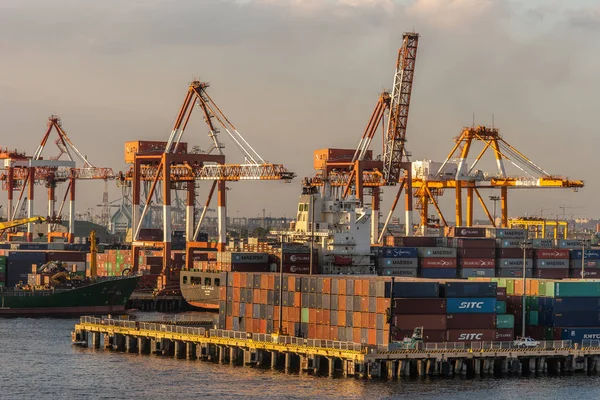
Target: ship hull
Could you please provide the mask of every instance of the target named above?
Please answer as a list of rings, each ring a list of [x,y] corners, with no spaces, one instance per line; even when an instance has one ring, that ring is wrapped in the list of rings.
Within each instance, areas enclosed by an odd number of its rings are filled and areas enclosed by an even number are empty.
[[[139,281],[139,277],[125,278],[101,281],[93,284],[66,290],[28,292],[15,290],[1,292],[0,317],[35,316],[39,317],[50,316],[76,316],[94,314],[116,314],[123,313],[128,300]]]
[[[214,273],[194,271],[180,271],[180,287],[182,295],[188,304],[195,308],[202,310],[219,310],[219,285],[215,285],[216,281],[220,284],[221,273]]]

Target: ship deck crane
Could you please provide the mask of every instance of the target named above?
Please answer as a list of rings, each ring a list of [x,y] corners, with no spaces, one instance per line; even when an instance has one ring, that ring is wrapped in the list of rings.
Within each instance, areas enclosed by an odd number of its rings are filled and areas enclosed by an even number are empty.
[[[392,92],[384,91],[379,97],[373,112],[357,148],[350,161],[326,160],[324,167],[319,169],[314,177],[305,179],[305,187],[326,186],[333,188],[343,188],[342,198],[348,196],[351,191],[364,203],[364,189],[367,188],[372,197],[372,218],[371,233],[372,243],[380,243],[404,188],[406,196],[406,235],[412,235],[412,188],[411,184],[409,155],[406,148],[406,134],[419,37],[416,32],[404,32],[402,45],[398,52]],[[385,186],[395,186],[399,184],[399,189],[385,222],[383,231],[379,234],[379,221],[380,187]],[[383,137],[383,153],[380,160],[373,160],[369,147],[380,125],[384,128]],[[386,125],[385,120],[386,111],[389,115]]]

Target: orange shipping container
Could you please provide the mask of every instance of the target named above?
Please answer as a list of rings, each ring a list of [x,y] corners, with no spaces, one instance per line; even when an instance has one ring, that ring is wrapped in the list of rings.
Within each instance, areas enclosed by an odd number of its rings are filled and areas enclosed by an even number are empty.
[[[268,275],[268,280],[267,289],[272,290],[274,290],[275,286],[275,276],[273,275]]]
[[[260,276],[260,289],[267,289],[268,287],[268,275],[264,274]]]
[[[353,317],[352,326],[355,327],[361,327],[362,322],[361,319],[361,314],[362,313],[354,311],[356,312],[353,312]]]
[[[375,313],[369,313],[368,316],[368,325],[367,327],[371,329],[376,329],[376,320],[377,314]]]
[[[342,295],[346,295],[346,279],[338,279],[338,294]]]
[[[242,288],[246,288],[247,286],[247,275],[246,273],[242,273],[240,274],[240,278],[239,287]]]
[[[227,316],[226,319],[226,330],[230,330],[233,329],[233,325],[232,318],[231,316]]]
[[[356,343],[361,343],[361,328],[356,328],[356,327],[352,329],[353,333],[353,336],[352,341]]]
[[[316,317],[316,309],[312,308],[310,308],[309,311],[309,323],[316,323],[317,318]]]
[[[296,308],[299,308],[301,303],[301,293],[299,292],[295,292],[294,295],[294,304]]]
[[[369,329],[368,332],[368,342],[366,342],[370,345],[377,345],[376,330],[374,329]]]
[[[267,295],[268,291],[265,289],[261,289],[260,292],[260,304],[267,304]]]
[[[321,309],[316,309],[316,313],[315,311],[316,317],[316,323],[319,324],[323,324],[323,314]]]
[[[238,302],[240,301],[240,292],[239,288],[234,288],[233,291],[233,301]]]
[[[308,328],[308,338],[315,338],[316,332],[316,324],[313,323],[309,323]]]
[[[329,340],[335,341],[339,340],[338,335],[338,328],[336,327],[330,327],[329,330]]]
[[[361,304],[360,309],[361,312],[368,312],[369,310],[369,298],[364,296],[362,296],[360,300]]]
[[[323,325],[321,324],[317,324],[316,327],[316,336],[314,336],[318,339],[326,339],[324,338],[324,334]]]
[[[323,294],[330,294],[331,288],[331,278],[324,278],[323,281],[323,291],[322,289]]]
[[[338,311],[338,326],[345,326],[347,325],[346,316],[346,311]]]
[[[342,311],[346,311],[346,296],[344,295],[339,295],[338,298],[338,310]]]
[[[265,319],[260,319],[259,322],[259,333],[261,333],[266,334],[267,328],[267,320]]]
[[[330,316],[330,310],[323,310],[323,324],[330,324],[331,319]]]

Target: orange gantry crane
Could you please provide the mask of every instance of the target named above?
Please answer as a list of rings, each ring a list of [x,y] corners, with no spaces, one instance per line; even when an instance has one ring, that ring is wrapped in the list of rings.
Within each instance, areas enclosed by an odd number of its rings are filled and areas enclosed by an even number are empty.
[[[55,237],[61,237],[73,243],[74,235],[75,203],[75,180],[86,179],[84,180],[96,179],[107,180],[116,178],[111,168],[94,167],[76,147],[63,129],[60,118],[56,115],[52,115],[48,118],[47,129],[37,149],[31,158],[22,154],[13,154],[5,153],[5,171],[0,177],[3,182],[3,189],[8,191],[8,211],[10,219],[14,219],[21,203],[25,198],[25,191],[27,187],[27,216],[31,219],[34,215],[35,184],[43,184],[48,190],[48,217],[53,220],[62,214],[62,210],[69,195],[69,227],[67,233],[53,232],[55,224],[48,224],[48,240],[51,241]],[[55,143],[59,150],[59,154],[44,160],[42,154],[51,135],[53,130],[58,134]],[[55,191],[57,184],[63,182],[69,183],[57,215],[55,208]],[[28,224],[26,239],[30,242],[33,238],[32,224]],[[17,203],[13,208],[13,191],[20,191]],[[83,163],[83,167],[77,167],[76,159]],[[60,158],[66,155],[66,161]]]
[[[405,188],[406,200],[406,235],[412,235],[412,200],[411,171],[408,153],[406,147],[406,133],[418,45],[419,35],[414,32],[404,32],[403,41],[398,53],[392,90],[383,92],[380,96],[362,137],[356,150],[342,149],[315,150],[315,168],[317,172],[315,176],[304,180],[304,186],[308,188],[323,186],[325,190],[333,190],[336,196],[344,198],[352,192],[364,204],[365,188],[372,197],[372,211],[371,238],[372,243],[380,243],[403,190]],[[383,186],[397,186],[398,184],[399,188],[382,230],[379,234],[380,189]],[[369,147],[380,125],[383,127],[383,153],[379,160],[374,160]],[[386,113],[388,114],[387,125],[384,121]]]
[[[189,252],[195,246],[202,247],[195,242],[199,234],[201,225],[216,189],[218,200],[218,238],[216,247],[220,252],[226,248],[226,182],[245,180],[282,180],[288,182],[296,176],[282,165],[266,162],[252,147],[219,108],[207,92],[209,84],[205,82],[193,81],[190,85],[167,142],[160,142],[151,150],[142,148],[145,142],[129,142],[126,146],[126,161],[133,163],[129,170],[120,174],[119,179],[123,185],[132,186],[132,245],[134,260],[133,271],[137,271],[138,255],[141,247],[163,248],[163,275],[171,267],[171,189],[185,189],[187,193],[186,222],[186,239],[188,243],[188,254],[186,261],[191,263]],[[187,152],[187,144],[181,141],[194,107],[197,103],[204,115],[204,119],[209,129],[208,134],[212,142],[208,150],[197,153]],[[152,198],[159,186],[162,187],[163,223],[163,241],[150,241],[139,239],[142,223],[149,209]],[[244,156],[245,162],[241,164],[226,164],[219,135],[218,125],[224,129]],[[208,197],[194,230],[194,208],[196,195],[195,186],[196,181],[212,181]],[[141,201],[141,186],[143,182],[152,182],[142,208]]]
[[[499,189],[501,206],[501,227],[508,227],[508,189],[559,188],[576,190],[584,186],[584,182],[550,174],[527,158],[524,154],[508,143],[499,133],[497,128],[482,126],[464,127],[462,132],[455,140],[455,145],[443,163],[435,163],[428,161],[413,162],[413,185],[421,218],[420,227],[427,228],[428,205],[433,204],[443,225],[449,226],[439,206],[438,197],[447,189],[454,189],[456,198],[455,204],[456,226],[462,226],[464,221],[467,227],[473,225],[474,198],[478,198],[483,210],[493,226],[496,226],[496,222],[487,207],[480,193],[480,189]],[[486,173],[476,168],[486,153],[493,153],[497,170],[493,173]],[[478,142],[483,146],[478,155],[469,162],[470,151]],[[510,176],[506,170],[507,162],[521,172],[517,176]],[[466,191],[466,219],[463,219],[463,191]]]

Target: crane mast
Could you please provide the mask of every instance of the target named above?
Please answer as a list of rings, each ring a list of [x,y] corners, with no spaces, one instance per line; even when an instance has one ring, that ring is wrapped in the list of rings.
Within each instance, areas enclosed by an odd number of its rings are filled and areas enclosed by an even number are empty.
[[[390,102],[390,110],[385,139],[383,159],[383,174],[387,185],[395,185],[399,182],[401,166],[402,161],[408,161],[408,155],[405,148],[406,136],[406,131],[412,88],[419,35],[414,32],[405,32],[403,35],[403,44],[399,51],[397,61],[393,87]]]

